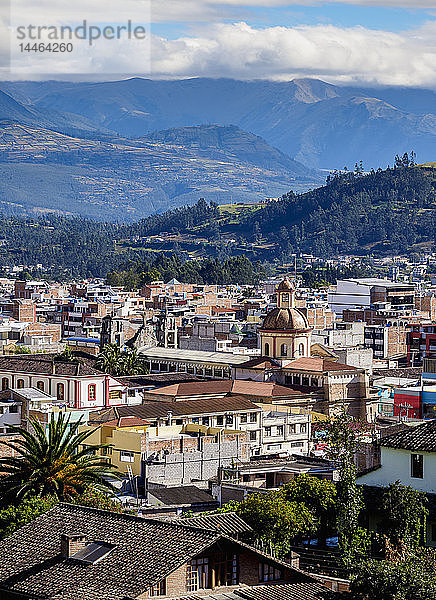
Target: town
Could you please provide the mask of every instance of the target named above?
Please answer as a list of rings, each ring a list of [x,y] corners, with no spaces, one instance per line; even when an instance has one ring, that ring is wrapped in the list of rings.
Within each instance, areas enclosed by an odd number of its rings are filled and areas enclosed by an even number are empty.
[[[99,563],[100,569],[84,574],[77,597],[90,598],[111,565],[111,549],[122,543],[122,560],[127,566],[139,549],[134,544],[139,521],[144,524],[140,551],[147,557],[154,537],[160,541],[151,568],[161,579],[150,578],[144,564],[115,589],[109,580],[104,597],[184,597],[229,587],[229,598],[271,598],[273,581],[280,589],[281,598],[323,598],[350,595],[350,578],[341,556],[341,531],[334,518],[311,514],[312,522],[275,532],[262,530],[263,503],[288,497],[303,502],[312,485],[322,486],[317,494],[331,494],[344,478],[345,461],[334,454],[331,429],[341,424],[354,440],[349,456],[356,489],[365,501],[358,520],[376,535],[382,526],[384,494],[417,494],[427,517],[417,516],[420,545],[436,548],[436,481],[433,474],[436,461],[436,258],[429,254],[416,263],[400,257],[372,262],[373,276],[337,280],[336,284],[303,287],[303,273],[318,263],[315,257],[303,256],[293,265],[281,266],[281,273],[250,286],[153,281],[132,292],[97,279],[58,284],[47,280],[20,279],[20,268],[1,280],[0,456],[8,482],[20,453],[35,433],[45,436],[55,427],[79,436],[76,451],[108,467],[105,478],[113,493],[90,502],[48,504],[37,519],[0,543],[2,593],[32,597],[41,585],[48,590],[60,580],[67,590],[76,566],[43,568],[24,547],[42,547],[53,536],[45,554],[50,561],[59,552],[74,565]],[[112,512],[105,514],[94,509],[108,505]],[[334,265],[356,260],[341,256]],[[355,548],[348,559],[356,561],[359,554]],[[24,565],[34,574],[21,576]],[[64,492],[59,500],[73,499]]]

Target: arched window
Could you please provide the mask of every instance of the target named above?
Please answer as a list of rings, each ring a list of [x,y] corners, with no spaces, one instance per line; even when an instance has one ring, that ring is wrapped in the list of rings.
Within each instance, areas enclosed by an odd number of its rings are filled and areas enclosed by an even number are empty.
[[[22,379],[18,379],[17,382],[17,388],[20,389],[24,388],[24,380]]]
[[[95,400],[96,398],[96,385],[94,384],[90,384],[88,387],[88,400],[91,401]]]
[[[7,377],[3,377],[2,380],[2,390],[6,390],[9,386],[9,381]]]
[[[264,350],[264,352],[265,356],[269,356],[270,354],[270,348],[269,343],[265,343]]]
[[[299,345],[299,355],[302,356],[304,355],[304,345],[305,344],[301,343]]]
[[[281,356],[287,356],[288,350],[288,345],[286,344],[282,344],[281,347]]]
[[[38,381],[36,385],[37,389],[41,390],[39,391],[44,391],[44,382],[42,381]]]
[[[58,383],[57,386],[57,399],[61,401],[64,400],[64,384],[62,383]]]

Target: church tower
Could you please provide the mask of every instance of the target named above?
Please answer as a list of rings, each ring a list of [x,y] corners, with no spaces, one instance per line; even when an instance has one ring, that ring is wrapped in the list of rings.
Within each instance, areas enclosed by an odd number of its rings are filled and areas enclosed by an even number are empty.
[[[310,356],[311,336],[311,331],[306,318],[295,306],[295,287],[286,277],[277,288],[277,307],[268,313],[258,331],[261,348],[261,354],[278,360],[287,362],[294,359]]]

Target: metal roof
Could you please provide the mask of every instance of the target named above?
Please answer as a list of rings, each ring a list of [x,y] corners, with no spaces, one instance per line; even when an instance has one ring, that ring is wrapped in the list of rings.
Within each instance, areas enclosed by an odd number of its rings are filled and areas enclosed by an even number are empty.
[[[249,357],[246,355],[240,355],[231,353],[198,351],[189,350],[158,347],[152,347],[148,348],[144,347],[139,349],[139,353],[150,359],[156,359],[173,360],[199,362],[221,364],[229,365],[234,364],[241,364],[247,361]]]

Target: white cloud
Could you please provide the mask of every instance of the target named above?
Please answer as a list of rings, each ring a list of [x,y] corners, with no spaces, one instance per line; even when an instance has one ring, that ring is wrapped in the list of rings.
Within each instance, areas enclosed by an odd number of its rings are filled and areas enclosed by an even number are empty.
[[[332,26],[309,26],[293,28],[273,27],[260,30],[243,23],[213,25],[194,37],[171,40],[156,38],[152,41],[152,63],[154,76],[225,76],[239,78],[254,78],[289,79],[296,76],[307,76],[324,78],[336,82],[346,82],[357,81],[378,84],[436,86],[436,23],[429,23],[419,30],[402,34],[370,30],[360,27],[344,29]]]
[[[158,15],[152,10],[153,20],[167,19],[166,13],[190,15],[192,24],[209,13],[211,26],[192,28],[190,35],[174,39],[151,36],[149,48],[145,43],[125,40],[99,42],[91,49],[84,43],[76,43],[73,54],[60,56],[20,55],[15,52],[14,72],[10,74],[4,71],[0,76],[4,78],[44,78],[48,76],[80,78],[83,73],[101,79],[137,75],[171,78],[200,76],[241,78],[248,79],[258,78],[286,80],[296,77],[318,77],[334,83],[349,82],[436,87],[436,21],[430,21],[418,30],[396,33],[366,29],[362,27],[342,28],[331,25],[255,28],[243,22],[231,23],[215,23],[212,17],[218,6],[215,2],[204,0],[160,0],[161,9]],[[88,0],[65,1],[57,0],[58,14],[51,11],[53,0],[40,0],[33,11],[24,14],[25,0],[14,0],[15,23],[29,23],[28,14],[32,15],[32,22],[39,24],[78,22],[85,18],[90,22],[109,22],[113,20],[124,22],[129,19],[141,24],[140,15],[148,16],[147,0],[105,0],[105,12],[99,15],[94,2],[89,9]],[[284,3],[279,0],[222,0],[221,5],[268,5]],[[408,5],[407,0],[385,0],[379,4],[390,5]],[[0,35],[0,59],[6,57],[7,45]],[[338,0],[358,4],[378,4],[377,0]],[[152,68],[150,73],[148,66],[149,50]],[[12,46],[16,51],[17,41],[12,38]],[[418,4],[431,5],[424,0],[419,0]],[[301,4],[304,0],[294,0]]]

